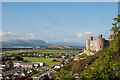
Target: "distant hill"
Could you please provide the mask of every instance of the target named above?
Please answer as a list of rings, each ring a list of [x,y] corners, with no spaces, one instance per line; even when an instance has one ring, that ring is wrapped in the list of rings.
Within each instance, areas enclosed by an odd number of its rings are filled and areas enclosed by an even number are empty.
[[[8,41],[3,41],[2,44],[3,47],[11,47],[15,46],[28,47],[36,47],[47,46],[51,46],[51,44],[44,42],[46,41],[40,40],[12,40]]]
[[[10,41],[4,41],[2,42],[2,47],[41,47],[41,46],[45,46],[46,47],[47,46],[55,47],[56,46],[57,47],[57,46],[85,47],[85,45],[81,43],[74,43],[74,42],[73,43],[67,43],[67,42],[50,42],[50,43],[47,43],[44,41],[43,40],[10,40]],[[63,47],[61,47],[62,49]],[[54,46],[53,46],[54,45]],[[60,47],[59,47],[60,48]],[[65,48],[65,47],[64,48]]]
[[[73,42],[69,43],[71,42],[51,42],[50,44],[56,45],[59,46],[72,46],[76,47],[74,46],[79,47],[85,47],[85,44],[81,43],[77,43]]]
[[[49,46],[45,48],[53,49],[51,48],[56,49],[73,49],[73,47],[65,46]]]
[[[85,47],[85,44],[80,43],[76,43],[72,42],[74,43],[60,42],[54,42],[46,43],[45,41],[41,40],[11,40],[9,41],[2,41],[2,47],[35,47],[48,46],[54,46],[52,45],[56,46],[65,46],[78,47]],[[66,47],[64,47],[64,48],[65,48]]]

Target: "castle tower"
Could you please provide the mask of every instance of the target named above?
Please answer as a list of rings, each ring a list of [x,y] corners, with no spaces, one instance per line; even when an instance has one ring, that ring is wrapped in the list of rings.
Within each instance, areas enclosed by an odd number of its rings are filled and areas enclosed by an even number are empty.
[[[86,40],[86,50],[90,50],[90,42],[93,41],[93,36],[90,36],[90,38]]]
[[[101,37],[103,36],[101,35],[99,35],[97,39],[96,46],[96,51],[103,50],[104,50],[105,39]]]
[[[90,40],[92,41],[93,40],[93,36],[90,36]]]
[[[90,39],[87,39],[86,42],[86,50],[90,50]]]

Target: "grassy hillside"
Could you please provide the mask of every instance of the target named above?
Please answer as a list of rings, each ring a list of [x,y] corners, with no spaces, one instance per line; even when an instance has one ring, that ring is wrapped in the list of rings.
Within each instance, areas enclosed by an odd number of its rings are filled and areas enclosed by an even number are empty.
[[[83,78],[83,77],[86,78],[94,78],[109,79],[120,79],[120,55],[116,52],[115,52],[110,49],[106,49],[105,51],[104,49],[104,52],[100,54],[98,59],[96,59],[93,63],[83,70],[83,71],[80,76]]]
[[[61,70],[57,71],[57,75],[58,75],[62,78],[72,78],[76,77],[73,75],[76,73],[80,73],[79,77],[80,76],[83,79],[88,79],[92,78],[91,79],[95,78],[96,80],[96,78],[103,79],[120,79],[120,53],[115,52],[108,48],[108,49],[103,50],[105,51],[100,51],[95,54],[96,55],[90,56],[84,60],[82,60],[74,61],[62,68]],[[72,77],[69,77],[70,76]]]

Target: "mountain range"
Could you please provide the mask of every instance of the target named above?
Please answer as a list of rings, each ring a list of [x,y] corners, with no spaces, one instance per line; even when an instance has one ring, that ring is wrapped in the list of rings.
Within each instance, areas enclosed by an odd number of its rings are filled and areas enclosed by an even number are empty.
[[[2,47],[35,47],[48,46],[56,45],[61,46],[79,46],[84,47],[84,44],[80,43],[74,43],[76,42],[71,43],[65,42],[50,42],[48,43],[42,40],[12,40],[8,41],[2,41]]]
[[[50,46],[51,44],[44,42],[46,41],[40,40],[12,40],[8,41],[3,41],[2,44],[3,47],[11,47],[15,46],[14,47],[16,46],[19,47],[17,46],[22,47],[37,47],[46,46]]]

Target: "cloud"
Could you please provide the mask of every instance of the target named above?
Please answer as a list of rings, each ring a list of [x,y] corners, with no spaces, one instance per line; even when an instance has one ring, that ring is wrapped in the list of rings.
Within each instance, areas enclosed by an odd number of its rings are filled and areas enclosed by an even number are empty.
[[[90,20],[86,18],[80,17],[80,20],[86,22],[90,21]]]
[[[91,32],[86,32],[82,33],[77,33],[75,38],[74,39],[78,42],[84,43],[85,44],[86,39],[90,37],[88,36],[96,36]]]
[[[32,31],[36,33],[40,31],[39,30],[38,28],[33,28]]]
[[[57,20],[52,16],[49,14],[43,14],[43,19],[49,22],[57,24]]]
[[[100,20],[102,24],[108,24],[110,22],[106,19],[108,18],[102,17]]]
[[[68,24],[73,24],[73,21],[72,20],[68,20]]]
[[[79,33],[72,35],[66,36],[60,39],[56,38],[56,42],[63,42],[74,43],[81,43],[85,44],[87,38],[89,38],[89,36],[97,36],[91,32],[85,32],[83,33],[79,32]],[[54,37],[54,39],[55,39],[55,38]],[[60,41],[58,41],[58,40],[59,40]],[[52,42],[52,41],[51,40],[51,42]]]
[[[39,20],[34,18],[35,19],[31,19],[31,23],[36,23],[34,24],[41,22]]]
[[[70,40],[71,39],[65,38],[64,37],[64,42],[69,42]]]
[[[91,34],[93,32],[84,32],[87,34]]]
[[[81,38],[83,35],[83,33],[78,33],[77,36],[79,38]]]
[[[93,32],[87,32],[83,33],[78,33],[77,36],[79,38],[85,38],[93,34],[91,33]]]
[[[57,37],[59,36],[46,36],[36,35],[32,33],[24,33],[26,34],[21,33],[7,32],[0,31],[0,38],[1,36],[3,41],[14,40],[18,39],[21,40],[22,40],[37,39],[46,41],[47,42],[62,42],[77,43],[84,43],[85,44],[86,39],[90,37],[88,36],[96,36],[96,34],[91,33],[93,32],[88,32],[80,33],[80,32],[76,34],[72,35],[64,36],[65,37],[61,36]],[[2,33],[4,34],[1,34]]]
[[[17,20],[13,20],[15,21],[11,21],[10,23],[13,24],[21,24],[21,21]]]
[[[50,27],[46,26],[43,28],[46,30],[50,30]]]
[[[76,22],[72,20],[68,20],[67,23],[67,24],[74,25],[80,25],[78,26],[82,25],[82,26],[86,24],[80,22]]]
[[[74,41],[79,42],[85,44],[86,43],[86,39],[87,39],[91,36],[93,36],[94,41],[98,36],[99,35],[101,34],[98,33],[86,32],[82,33],[77,33],[75,38],[74,36],[76,35],[72,36],[74,37],[70,37],[74,39]],[[105,39],[108,39],[109,35],[108,33],[110,32],[107,33],[105,34],[106,33],[102,34]]]
[[[3,36],[5,33],[2,31],[0,31],[0,36]]]
[[[37,37],[33,34],[32,33],[28,34],[15,33],[11,32],[6,32],[0,31],[0,33],[3,33],[2,35],[0,34],[0,37],[2,37],[2,40],[5,41],[11,40],[20,39],[27,40],[36,38]]]

